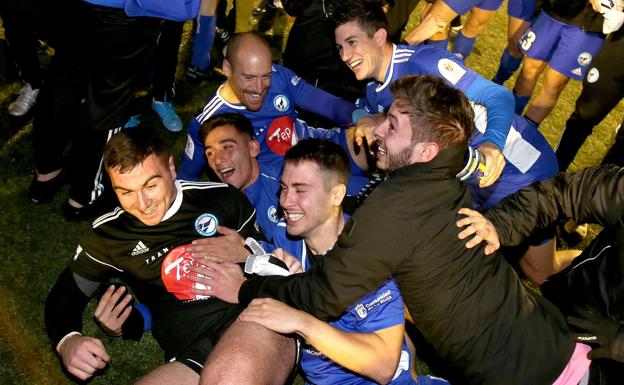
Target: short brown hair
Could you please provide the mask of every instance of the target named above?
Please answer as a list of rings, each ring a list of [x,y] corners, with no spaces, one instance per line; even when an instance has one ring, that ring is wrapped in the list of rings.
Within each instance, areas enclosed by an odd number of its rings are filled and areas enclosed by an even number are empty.
[[[161,137],[155,134],[154,130],[146,128],[131,128],[123,130],[112,136],[106,145],[104,150],[103,159],[104,164],[107,169],[113,169],[118,168],[120,173],[128,173],[136,166],[140,164],[148,157],[153,154],[166,163],[169,153]]]
[[[341,183],[347,185],[350,175],[350,169],[349,158],[344,148],[338,144],[327,140],[315,138],[308,138],[300,141],[286,152],[285,157],[285,164],[289,164],[298,165],[305,161],[309,161],[318,165],[321,172],[329,174],[333,182],[337,184]]]
[[[423,142],[436,142],[441,150],[453,145],[467,143],[469,138],[475,130],[473,110],[468,100],[462,92],[448,85],[441,79],[431,76],[408,75],[391,84],[390,89],[394,97],[395,106],[400,113],[408,115],[412,130],[412,143]]]
[[[250,120],[240,113],[231,113],[227,112],[218,115],[214,115],[202,123],[199,133],[199,136],[202,142],[204,142],[209,133],[216,128],[229,125],[235,128],[238,132],[248,136],[249,140],[254,139],[254,131]]]

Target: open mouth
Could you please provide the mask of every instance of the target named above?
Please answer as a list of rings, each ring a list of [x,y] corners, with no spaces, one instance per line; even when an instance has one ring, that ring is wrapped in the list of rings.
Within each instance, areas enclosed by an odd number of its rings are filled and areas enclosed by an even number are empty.
[[[232,176],[235,170],[233,167],[227,167],[219,170],[220,175],[224,178],[228,178],[228,177]]]
[[[383,155],[383,156],[387,155],[387,152],[385,148],[381,146],[378,145],[377,148],[377,152],[379,155]]]
[[[155,205],[143,211],[142,214],[145,216],[150,216],[156,213],[158,207],[159,206]]]
[[[300,220],[304,215],[300,213],[286,213],[286,217],[289,222],[296,222]]]
[[[351,69],[355,71],[358,66],[362,63],[362,59],[359,59],[354,61],[350,63],[348,63],[348,64]]]

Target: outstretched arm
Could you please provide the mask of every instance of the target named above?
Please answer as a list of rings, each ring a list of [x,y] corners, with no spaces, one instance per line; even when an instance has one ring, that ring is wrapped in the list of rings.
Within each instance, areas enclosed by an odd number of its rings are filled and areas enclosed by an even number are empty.
[[[305,338],[307,342],[338,364],[346,368],[380,383],[386,383],[391,381],[396,371],[400,356],[403,338],[404,327],[403,323],[369,333],[351,333],[340,330],[302,311],[297,310],[283,303],[276,300],[266,298],[253,300],[240,316],[242,321],[256,322],[270,329],[280,333],[296,333]]]

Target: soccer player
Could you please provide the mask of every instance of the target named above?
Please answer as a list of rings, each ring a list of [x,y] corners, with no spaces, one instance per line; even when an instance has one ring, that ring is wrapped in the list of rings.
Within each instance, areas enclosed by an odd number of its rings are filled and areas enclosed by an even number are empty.
[[[130,286],[137,298],[152,311],[152,334],[165,352],[166,363],[148,374],[139,382],[143,384],[162,383],[197,384],[204,363],[219,339],[235,344],[242,355],[223,374],[241,383],[276,384],[285,380],[293,364],[294,344],[291,340],[261,328],[250,328],[250,324],[235,322],[241,308],[227,304],[215,298],[195,296],[192,292],[193,283],[188,279],[188,266],[193,262],[181,247],[197,237],[215,237],[217,225],[229,226],[244,236],[259,236],[254,225],[256,212],[239,190],[222,183],[177,181],[172,157],[167,154],[162,143],[143,130],[131,129],[113,136],[105,148],[104,164],[122,207],[93,221],[92,228],[81,239],[75,253],[53,287],[47,299],[45,315],[46,329],[54,348],[68,372],[82,380],[90,378],[111,361],[101,340],[80,334],[83,310],[100,285],[113,276],[119,276]],[[272,361],[270,368],[265,365]]]
[[[549,115],[560,95],[570,79],[582,80],[586,73],[592,60],[603,43],[602,27],[603,17],[595,11],[587,0],[578,0],[562,2],[550,0],[543,2],[543,9],[520,41],[520,47],[525,56],[520,73],[514,86],[515,110],[516,114],[522,114],[531,97],[540,74],[544,72],[543,84],[539,93],[526,110],[525,115],[538,125]]]
[[[206,164],[204,153],[204,146],[198,135],[202,123],[212,116],[225,112],[239,112],[252,121],[254,136],[260,145],[259,163],[282,163],[284,153],[300,139],[311,137],[318,137],[330,139],[348,148],[352,159],[352,171],[361,174],[367,169],[366,156],[363,151],[357,155],[353,146],[354,128],[346,130],[341,128],[325,129],[311,127],[297,118],[296,109],[303,109],[325,117],[342,126],[352,126],[352,113],[355,108],[352,104],[313,87],[285,67],[271,64],[271,51],[265,40],[251,33],[244,33],[233,37],[229,43],[223,66],[223,70],[228,79],[208,102],[203,111],[190,123],[187,143],[180,173],[181,178],[195,180],[199,178]],[[352,190],[359,191],[360,186],[355,186]]]

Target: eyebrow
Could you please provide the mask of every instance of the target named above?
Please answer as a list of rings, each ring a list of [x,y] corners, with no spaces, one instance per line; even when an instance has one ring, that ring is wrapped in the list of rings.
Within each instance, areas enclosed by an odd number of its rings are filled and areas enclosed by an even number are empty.
[[[158,174],[151,176],[150,178],[145,181],[141,187],[144,187],[149,184],[153,180],[158,178],[162,178],[162,175]],[[132,192],[133,190],[127,188],[122,186],[114,186],[114,190],[121,190],[125,192]]]
[[[228,139],[223,139],[218,141],[218,144],[231,143],[237,144],[237,143],[234,139],[226,138]],[[207,148],[205,149],[212,148],[214,147],[212,145],[208,145],[204,147]]]

